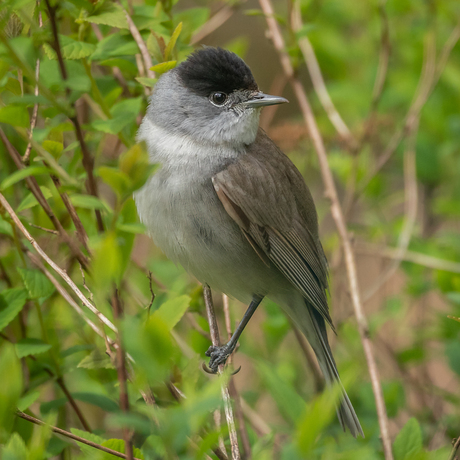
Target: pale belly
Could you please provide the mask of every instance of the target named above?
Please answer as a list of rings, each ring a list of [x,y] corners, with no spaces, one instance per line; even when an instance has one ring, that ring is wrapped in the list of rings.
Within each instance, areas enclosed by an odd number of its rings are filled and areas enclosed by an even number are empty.
[[[239,227],[228,215],[215,193],[211,180],[198,184],[189,181],[181,183],[175,182],[170,178],[162,176],[160,170],[135,197],[141,219],[155,243],[173,261],[180,264],[200,281],[243,302],[248,303],[254,294],[265,296],[282,291],[290,291],[292,287],[274,266],[268,267],[264,264],[248,242]]]

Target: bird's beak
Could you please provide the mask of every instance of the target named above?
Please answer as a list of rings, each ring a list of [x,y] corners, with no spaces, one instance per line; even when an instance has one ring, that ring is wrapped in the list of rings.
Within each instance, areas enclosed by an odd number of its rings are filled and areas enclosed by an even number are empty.
[[[250,99],[242,103],[245,106],[251,108],[260,108],[266,106],[275,105],[289,102],[288,100],[282,97],[265,94],[261,92],[258,92]]]

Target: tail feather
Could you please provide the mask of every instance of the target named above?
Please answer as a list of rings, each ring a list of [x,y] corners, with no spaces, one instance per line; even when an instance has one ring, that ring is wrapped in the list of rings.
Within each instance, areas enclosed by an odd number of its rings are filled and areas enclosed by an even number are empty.
[[[326,381],[326,385],[332,385],[338,381],[342,389],[342,398],[339,406],[337,409],[337,415],[340,423],[344,431],[348,428],[351,433],[355,438],[359,435],[364,436],[362,428],[349,398],[341,382],[333,355],[328,342],[327,334],[324,320],[319,313],[305,302],[308,314],[305,314],[305,306],[301,312],[291,310],[288,312],[293,318],[310,343],[316,355],[318,362]]]

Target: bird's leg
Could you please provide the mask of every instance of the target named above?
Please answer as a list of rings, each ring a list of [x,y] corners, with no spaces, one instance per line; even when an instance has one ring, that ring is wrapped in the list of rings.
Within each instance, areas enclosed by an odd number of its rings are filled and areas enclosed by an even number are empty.
[[[261,302],[264,297],[254,296],[242,319],[237,328],[230,339],[227,344],[218,347],[212,346],[206,351],[206,356],[210,357],[209,368],[213,373],[217,373],[218,366],[225,363],[236,347],[238,340],[245,327]]]

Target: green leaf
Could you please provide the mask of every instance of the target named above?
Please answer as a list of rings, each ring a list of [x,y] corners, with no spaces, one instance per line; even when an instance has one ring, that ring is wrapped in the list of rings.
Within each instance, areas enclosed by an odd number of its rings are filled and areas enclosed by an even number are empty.
[[[53,285],[43,273],[37,269],[27,269],[17,268],[29,293],[30,298],[35,299],[46,298],[50,296],[55,291],[55,287]]]
[[[121,116],[110,119],[104,120],[96,120],[91,123],[91,125],[95,130],[110,134],[118,135],[124,127],[128,125],[132,121],[125,117]]]
[[[52,154],[54,158],[59,159],[64,148],[63,143],[61,142],[56,141],[52,140],[45,140],[42,145],[45,150]]]
[[[59,35],[59,39],[60,43],[61,51],[63,58],[69,60],[76,60],[84,58],[91,56],[96,49],[96,45],[90,43],[78,41],[74,40],[68,36],[64,35]],[[55,50],[49,46],[50,45],[45,44],[44,48],[47,55],[49,59],[56,60],[57,56]]]
[[[25,338],[18,341],[15,345],[16,351],[19,358],[22,358],[27,356],[39,354],[48,351],[51,347],[51,345],[46,343],[39,339],[35,338]]]
[[[27,291],[22,288],[11,288],[3,291],[0,295],[0,331],[4,329],[17,315],[22,309],[26,301],[27,297]]]
[[[106,205],[97,197],[90,195],[74,194],[70,196],[71,203],[76,207],[87,209],[96,209],[103,210],[107,209]]]
[[[116,192],[121,196],[125,195],[125,193],[129,190],[130,186],[130,182],[128,177],[122,172],[115,168],[104,166],[97,168],[98,174],[103,180],[106,183]]]
[[[19,360],[16,355],[13,344],[8,343],[4,343],[0,350],[0,376],[3,376],[0,379],[0,444],[5,443],[9,436],[9,432],[13,426],[15,419],[14,413],[22,390],[22,374]]]
[[[125,13],[122,7],[117,4],[109,2],[104,2],[100,8],[95,11],[97,13],[85,18],[85,20],[91,23],[109,25],[107,26],[116,27],[122,29],[127,29],[129,28]]]
[[[10,77],[7,82],[5,86],[5,89],[11,92],[17,96],[20,96],[22,92],[21,87],[21,85],[17,78],[14,78]]]
[[[9,439],[8,442],[1,451],[2,456],[2,460],[28,460],[30,457],[25,443],[21,436],[15,431]]]
[[[0,189],[2,191],[27,177],[31,176],[35,176],[43,174],[49,174],[50,171],[46,167],[42,166],[30,166],[19,170],[11,174],[5,179],[4,179],[0,185]]]
[[[307,456],[313,448],[318,437],[335,417],[336,408],[341,395],[341,387],[338,383],[332,387],[326,388],[324,392],[311,403],[307,406],[303,416],[299,421],[296,434],[297,444],[299,451],[308,458]]]
[[[143,223],[135,222],[137,223],[118,224],[118,222],[116,228],[121,231],[129,233],[138,234],[145,234],[146,232],[146,227]]]
[[[77,366],[77,367],[81,368],[92,369],[98,369],[102,368],[109,369],[115,369],[109,357],[106,353],[102,353],[99,349],[95,349],[87,356],[83,358]]]
[[[20,204],[17,209],[18,213],[22,211],[33,207],[39,204],[32,192],[29,192],[24,199]],[[40,190],[41,190],[46,200],[52,197],[52,194],[48,187],[42,186],[40,186]]]
[[[110,412],[115,412],[119,410],[119,406],[118,403],[104,395],[100,394],[84,392],[76,392],[71,394],[75,399],[99,407],[105,411]]]
[[[159,309],[156,310],[152,316],[152,321],[159,319],[166,324],[168,330],[172,330],[182,317],[185,313],[190,304],[190,297],[187,295],[184,295],[171,299],[162,304]]]
[[[143,85],[143,86],[150,87],[154,87],[158,79],[154,78],[142,77],[137,77],[134,79]]]
[[[165,50],[164,57],[165,60],[168,60],[171,56],[177,40],[182,30],[182,22],[180,22],[175,29],[171,37]]]
[[[128,56],[133,56],[139,52],[137,45],[133,39],[129,36],[118,34],[110,34],[98,43],[95,51],[91,57],[91,60],[103,60],[114,57]]]
[[[125,444],[124,440],[116,439],[110,439],[108,440],[103,442],[102,444],[103,446],[124,454],[125,452]],[[140,449],[136,448],[133,448],[133,451],[134,457],[138,458],[142,460],[144,459],[144,457]],[[105,454],[104,459],[105,460],[112,460],[114,457],[110,454]]]
[[[279,377],[273,368],[262,362],[257,363],[257,369],[259,374],[276,402],[281,414],[289,421],[294,422],[298,421],[302,414],[303,414],[306,403],[298,394],[293,387]]]
[[[8,124],[19,127],[28,128],[30,127],[30,122],[29,115],[28,111],[26,107],[21,105],[7,105],[0,108],[0,122]]]
[[[167,72],[175,67],[177,63],[177,61],[169,61],[161,63],[155,65],[150,68],[150,70],[154,71],[157,75],[160,75]]]
[[[30,407],[38,398],[40,395],[40,391],[34,390],[36,391],[31,391],[25,395],[21,397],[17,405],[18,409],[22,411],[24,411]]]
[[[393,447],[393,449],[395,460],[407,460],[421,451],[423,446],[422,441],[422,435],[420,426],[418,422],[415,418],[411,418],[400,431],[395,440]]]

